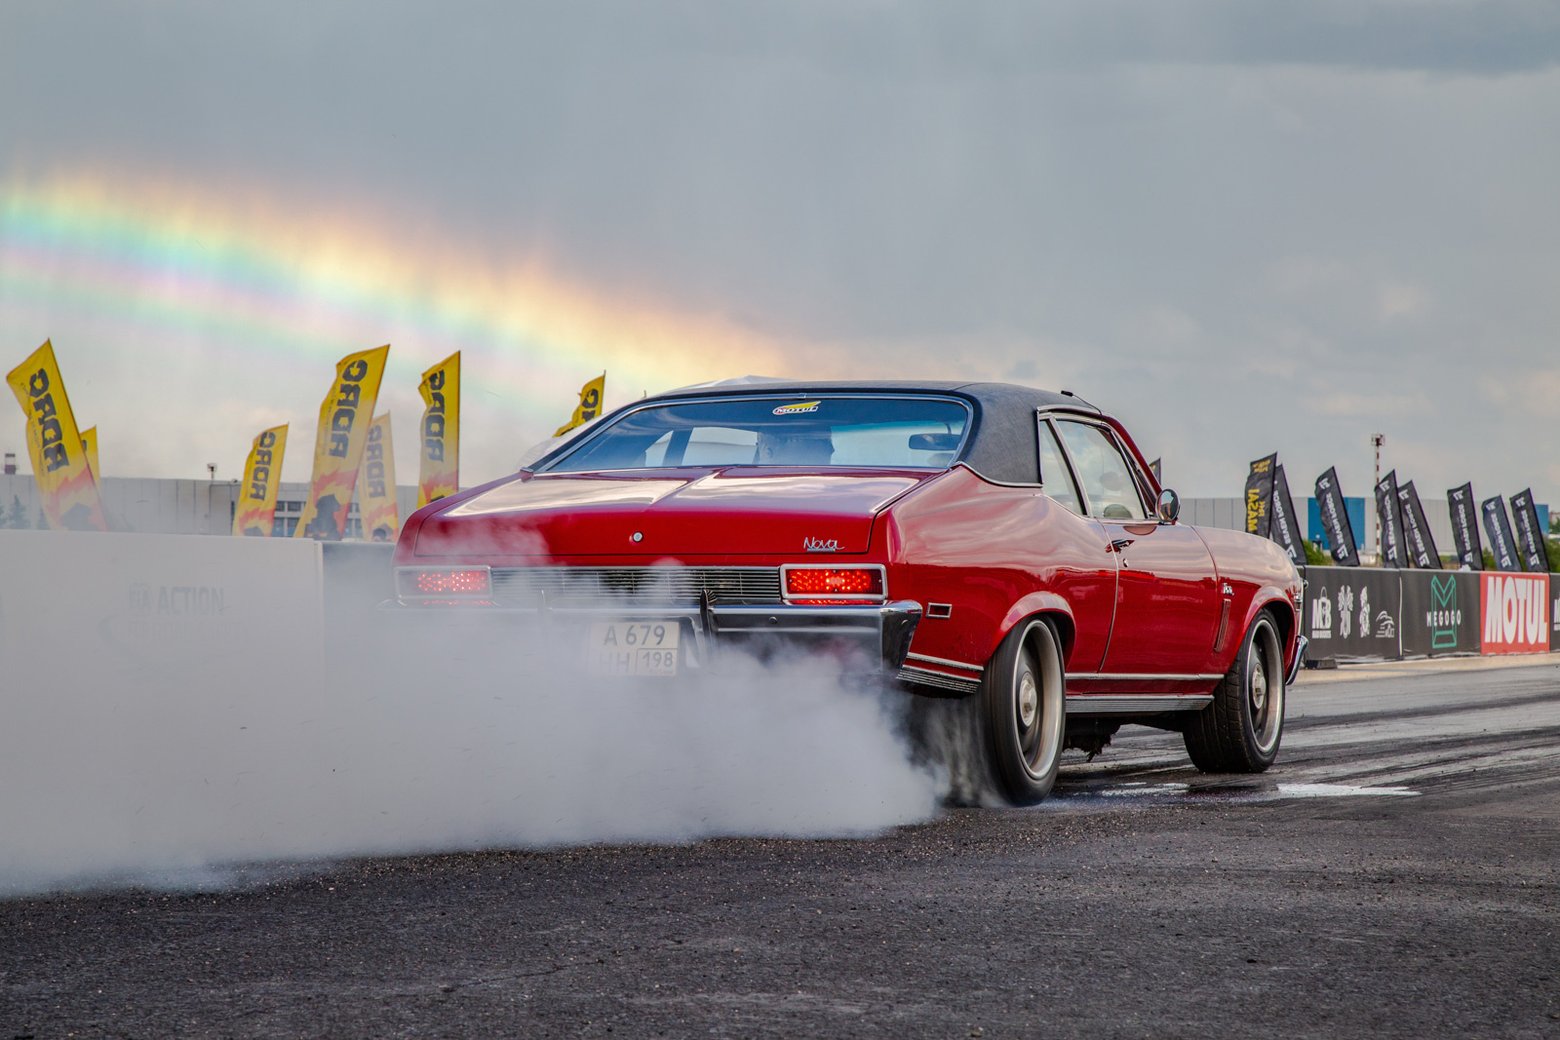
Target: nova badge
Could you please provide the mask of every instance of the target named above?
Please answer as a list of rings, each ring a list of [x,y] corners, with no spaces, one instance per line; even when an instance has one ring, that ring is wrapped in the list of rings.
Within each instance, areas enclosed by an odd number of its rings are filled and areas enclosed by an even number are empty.
[[[804,550],[808,552],[837,552],[841,549],[837,539],[830,539],[826,540],[808,537],[804,541]]]

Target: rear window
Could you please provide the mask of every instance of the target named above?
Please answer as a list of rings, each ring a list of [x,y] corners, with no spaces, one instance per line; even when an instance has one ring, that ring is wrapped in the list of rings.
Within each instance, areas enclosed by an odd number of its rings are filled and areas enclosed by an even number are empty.
[[[938,398],[817,396],[736,398],[651,405],[631,411],[598,430],[571,451],[543,468],[551,473],[648,468],[734,466],[946,468],[959,456],[971,413],[966,403]]]

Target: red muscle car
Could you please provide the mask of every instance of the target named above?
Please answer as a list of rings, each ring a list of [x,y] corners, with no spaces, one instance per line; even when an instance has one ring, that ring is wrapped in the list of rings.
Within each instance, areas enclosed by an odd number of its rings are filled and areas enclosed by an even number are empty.
[[[1038,801],[1051,790],[1064,747],[1099,751],[1126,722],[1180,731],[1194,765],[1208,771],[1260,772],[1273,762],[1280,744],[1286,690],[1301,659],[1300,578],[1287,556],[1268,539],[1181,524],[1176,494],[1160,488],[1122,424],[1076,397],[994,382],[776,382],[675,391],[632,403],[569,438],[519,473],[430,504],[408,519],[395,550],[397,601],[403,607],[545,614],[571,632],[597,673],[668,676],[714,666],[734,646],[763,651],[780,641],[835,652],[853,646],[905,692],[929,698],[963,698],[976,718],[976,753],[997,793],[1016,804]]]

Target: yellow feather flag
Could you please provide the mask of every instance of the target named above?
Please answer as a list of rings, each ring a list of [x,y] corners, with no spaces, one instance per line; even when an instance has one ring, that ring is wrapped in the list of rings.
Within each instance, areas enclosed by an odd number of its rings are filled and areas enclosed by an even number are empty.
[[[344,535],[355,484],[387,358],[389,345],[344,356],[336,365],[336,376],[321,406],[318,421],[311,488],[294,536],[327,540],[338,540]]]
[[[395,542],[399,528],[390,413],[386,413],[374,419],[369,429],[358,482],[359,510],[364,538],[375,542]]]
[[[97,428],[93,426],[81,431],[81,441],[83,450],[86,456],[88,465],[96,481],[102,476],[99,464]]]
[[[458,490],[460,409],[461,353],[457,351],[424,373],[419,389],[425,404],[421,427],[418,507],[452,494]]]
[[[7,381],[27,417],[26,439],[45,516],[53,529],[108,530],[96,479],[80,446],[83,439],[76,423],[50,341],[46,341],[27,360],[7,374]]]
[[[283,424],[263,431],[254,438],[251,450],[247,458],[234,517],[233,534],[237,536],[269,537],[273,534],[274,517],[289,426]]]
[[[586,383],[581,389],[579,403],[569,422],[557,429],[554,436],[560,436],[577,427],[598,417],[601,413],[606,373]]]

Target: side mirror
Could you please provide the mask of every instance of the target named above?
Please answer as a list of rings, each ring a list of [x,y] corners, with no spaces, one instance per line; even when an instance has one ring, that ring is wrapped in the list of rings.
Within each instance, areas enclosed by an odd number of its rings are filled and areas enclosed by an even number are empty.
[[[1164,523],[1175,523],[1179,517],[1180,507],[1179,498],[1176,492],[1170,489],[1165,489],[1160,492],[1156,510],[1159,520]]]

